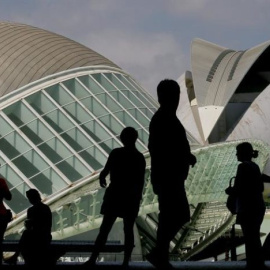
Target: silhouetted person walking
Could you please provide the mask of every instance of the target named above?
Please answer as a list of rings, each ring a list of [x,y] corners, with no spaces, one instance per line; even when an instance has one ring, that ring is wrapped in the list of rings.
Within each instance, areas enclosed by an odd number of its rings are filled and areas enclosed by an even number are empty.
[[[135,144],[138,137],[137,131],[131,127],[125,127],[120,135],[120,138],[124,146],[124,147],[114,149],[110,154],[103,170],[101,171],[99,180],[100,182],[100,186],[104,188],[106,187],[106,179],[107,175],[110,175],[110,184],[105,192],[101,208],[101,212],[104,216],[99,233],[95,242],[95,250],[88,261],[84,265],[94,266],[101,250],[105,244],[109,233],[117,217],[123,218],[124,227],[125,243],[123,266],[127,267],[134,247],[134,234],[133,229],[136,217],[137,217],[142,196],[142,192],[144,185],[145,170],[146,164],[144,156],[136,148]]]
[[[177,82],[169,79],[165,79],[159,83],[157,90],[157,94],[160,107],[151,119],[149,130],[149,143],[148,147],[151,155],[151,180],[154,192],[158,196],[159,210],[157,236],[157,240],[156,247],[150,253],[146,255],[146,259],[159,268],[170,267],[168,255],[169,255],[169,246],[170,242],[185,223],[190,222],[190,212],[184,184],[188,174],[190,165],[194,166],[196,162],[196,158],[191,152],[184,128],[176,115],[176,111],[180,100],[180,88]]]
[[[265,269],[264,263],[262,246],[260,238],[260,229],[264,216],[266,207],[263,198],[264,185],[261,176],[260,168],[252,159],[258,157],[258,151],[255,151],[250,143],[245,142],[240,144],[236,148],[237,154],[236,152],[237,159],[241,162],[238,166],[234,187],[232,192],[237,195],[237,212],[236,223],[240,224],[243,234],[245,242],[246,256],[247,265],[246,269],[254,269],[258,270]]]
[[[6,208],[3,202],[5,200],[10,200],[12,199],[12,195],[8,187],[5,179],[1,177],[0,178],[0,257],[1,255],[0,266],[2,263],[3,253],[3,249],[2,247],[4,236],[7,226],[9,222],[8,213]]]
[[[25,265],[37,267],[41,262],[43,266],[48,265],[51,259],[50,246],[51,240],[52,214],[50,209],[48,205],[44,204],[41,200],[39,192],[35,189],[30,189],[25,193],[28,199],[32,206],[27,209],[27,218],[25,222],[25,228],[19,242],[18,249],[13,256],[6,260],[6,262],[11,264],[16,262],[18,257],[21,253],[25,261]]]

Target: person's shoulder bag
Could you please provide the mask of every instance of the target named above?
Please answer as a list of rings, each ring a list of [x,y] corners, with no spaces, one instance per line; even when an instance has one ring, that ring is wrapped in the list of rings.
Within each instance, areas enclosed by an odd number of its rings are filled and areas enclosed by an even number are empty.
[[[232,177],[229,182],[229,186],[225,189],[225,193],[229,195],[228,196],[227,200],[226,205],[228,209],[231,213],[233,215],[237,214],[237,196],[234,194],[233,189],[233,181],[235,178],[236,177]]]

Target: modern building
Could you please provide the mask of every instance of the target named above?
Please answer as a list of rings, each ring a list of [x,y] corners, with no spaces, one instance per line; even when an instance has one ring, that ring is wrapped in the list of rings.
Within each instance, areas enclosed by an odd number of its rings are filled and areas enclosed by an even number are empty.
[[[14,198],[6,203],[13,213],[14,217],[6,232],[6,239],[18,239],[24,228],[23,224],[26,216],[26,209],[30,206],[24,194],[31,187],[39,190],[45,203],[49,205],[53,213],[53,239],[82,239],[98,229],[102,218],[99,213],[104,190],[99,187],[98,180],[100,171],[103,167],[111,150],[121,145],[119,138],[120,133],[125,126],[132,126],[138,130],[139,136],[137,147],[144,155],[147,163],[146,181],[139,216],[136,222],[136,253],[145,254],[154,245],[158,210],[157,199],[153,192],[149,177],[150,168],[149,155],[147,147],[149,121],[158,107],[157,101],[148,94],[132,76],[106,58],[94,51],[76,42],[57,34],[24,24],[0,21],[0,174],[6,178]],[[198,160],[196,166],[190,170],[186,185],[192,216],[191,222],[182,229],[171,244],[171,250],[176,259],[187,260],[202,250],[231,228],[234,220],[225,207],[226,195],[224,191],[231,176],[235,174],[237,163],[235,156],[235,146],[242,140],[248,140],[261,152],[257,162],[263,171],[268,163],[270,137],[266,135],[270,125],[267,103],[269,96],[267,62],[270,42],[246,51],[237,52],[200,40],[195,40],[192,44],[192,72],[187,72],[179,78],[179,83],[182,91],[178,115],[186,128],[191,147]],[[123,237],[116,228],[110,237],[118,239]]]

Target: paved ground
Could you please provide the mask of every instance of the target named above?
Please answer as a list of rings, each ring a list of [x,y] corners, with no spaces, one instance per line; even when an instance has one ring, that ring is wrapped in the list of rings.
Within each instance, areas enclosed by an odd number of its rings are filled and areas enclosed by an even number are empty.
[[[205,269],[214,270],[230,270],[245,269],[245,262],[241,261],[236,262],[172,262],[174,269],[197,270],[207,270]],[[96,268],[98,270],[113,270],[122,269],[120,263],[116,262],[104,262],[98,264]],[[55,268],[57,270],[66,270],[64,269],[70,270],[89,269],[91,268],[84,268],[81,264],[77,263],[62,263],[57,265]],[[130,270],[149,269],[156,269],[152,265],[147,262],[132,262],[130,265]],[[14,265],[16,266],[11,265],[7,265],[3,264],[0,268],[2,270],[22,270],[26,267],[22,264]],[[42,265],[38,265],[35,270],[40,270],[44,269]],[[270,270],[270,261],[267,261],[266,264],[267,268]]]

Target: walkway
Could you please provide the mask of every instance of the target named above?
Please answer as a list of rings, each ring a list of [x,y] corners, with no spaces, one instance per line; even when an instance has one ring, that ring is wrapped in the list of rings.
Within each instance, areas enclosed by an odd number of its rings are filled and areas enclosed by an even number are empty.
[[[237,261],[235,262],[174,262],[172,263],[175,269],[192,270],[239,270],[245,268],[245,262],[241,261]],[[101,270],[122,270],[120,262],[104,262],[97,265],[96,269]],[[91,269],[87,268],[84,268],[81,264],[77,263],[72,263],[62,263],[58,264],[55,268],[57,270],[68,270]],[[130,265],[130,270],[137,270],[142,269],[148,270],[156,269],[152,265],[147,262],[132,262]],[[15,265],[15,266],[3,264],[0,268],[4,270],[22,270],[26,267],[22,264]],[[267,268],[270,270],[270,261],[267,261],[266,264]],[[42,266],[39,267],[43,270]]]

